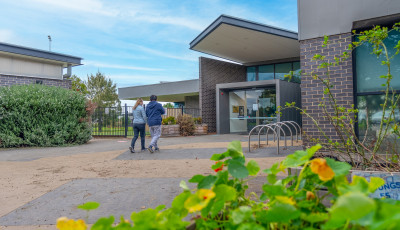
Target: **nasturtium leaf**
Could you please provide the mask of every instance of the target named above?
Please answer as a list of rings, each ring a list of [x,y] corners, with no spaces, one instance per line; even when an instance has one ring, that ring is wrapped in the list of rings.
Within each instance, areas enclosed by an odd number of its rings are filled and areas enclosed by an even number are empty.
[[[274,185],[264,184],[262,188],[266,195],[269,196],[279,196],[284,195],[287,193],[284,191],[284,187],[281,185]]]
[[[183,207],[184,203],[190,195],[191,193],[189,191],[185,191],[183,192],[177,196],[176,196],[172,202],[171,207],[175,208],[180,209]]]
[[[224,184],[228,183],[229,175],[228,171],[219,171],[217,174],[217,182],[216,180],[215,185]]]
[[[183,179],[180,183],[180,187],[185,190],[190,190],[185,181]]]
[[[340,162],[330,158],[325,158],[326,161],[328,165],[333,171],[335,173],[335,177],[342,176],[342,175],[346,175],[348,174],[350,169],[352,168],[351,165],[345,162]]]
[[[282,171],[280,168],[280,163],[278,162],[274,164],[273,164],[271,168],[263,170],[263,172],[267,173],[268,174],[276,174]]]
[[[359,192],[350,192],[341,196],[340,196],[330,210],[331,218],[335,222],[351,220],[357,220],[366,215],[372,211],[376,210],[376,205],[373,199],[369,198],[368,196],[363,193]]]
[[[277,203],[271,207],[267,212],[265,216],[266,219],[271,222],[287,223],[291,220],[298,218],[300,215],[302,213],[293,206],[294,205]]]
[[[166,206],[164,205],[160,205],[158,206],[154,209],[158,212],[164,209],[165,209]]]
[[[210,210],[211,214],[211,217],[214,217],[224,208],[225,202],[224,200],[218,200],[214,201],[212,205]]]
[[[228,144],[228,150],[229,154],[232,158],[239,157],[243,157],[243,151],[241,146],[241,142],[239,141],[232,141],[232,142]]]
[[[237,161],[230,161],[228,165],[228,171],[232,176],[236,178],[241,179],[248,177],[249,173],[248,169],[241,163]]]
[[[107,218],[105,217],[103,217],[97,220],[95,224],[90,228],[93,230],[102,230],[111,229],[112,226],[114,222],[114,218],[115,217],[111,216]]]
[[[101,205],[97,202],[87,202],[85,203],[77,206],[78,209],[87,210],[87,211],[96,209]]]
[[[195,175],[187,182],[193,183],[197,183],[204,179],[205,176],[201,175]]]
[[[305,214],[307,213],[302,213],[301,215],[301,219],[306,221],[312,223],[322,222],[328,220],[329,216],[327,213],[311,213]]]
[[[368,189],[370,193],[374,193],[377,189],[385,184],[385,182],[382,178],[374,177],[370,177],[370,181],[369,184]]]
[[[216,199],[219,200],[227,201],[231,201],[235,199],[236,199],[236,189],[230,186],[223,184],[221,184],[217,186],[212,190],[214,191],[216,195]]]
[[[240,225],[237,229],[240,230],[264,230],[265,228],[258,224],[253,222],[254,223],[244,223]]]
[[[284,161],[282,163],[283,166],[287,168],[288,167],[297,167],[303,165],[308,161],[310,160],[310,159],[315,153],[317,151],[321,148],[321,145],[318,144],[310,148],[305,151],[299,150],[292,154],[288,155]]]
[[[209,189],[213,186],[217,179],[217,177],[213,175],[209,175],[205,177],[198,183],[198,184],[197,188],[200,189],[202,188]]]
[[[249,175],[254,176],[256,176],[258,173],[260,169],[260,168],[257,162],[253,160],[250,160],[247,164],[246,168],[248,169],[249,173]]]
[[[260,197],[260,201],[266,201],[268,198],[268,196],[264,193],[262,193]]]
[[[217,161],[221,160],[225,158],[225,154],[223,153],[219,154],[213,154],[211,158],[210,159],[210,160]]]
[[[253,215],[252,210],[250,207],[246,206],[242,206],[237,209],[233,211],[232,212],[231,217],[234,224],[239,224],[243,222],[243,221],[247,221],[254,220],[254,216]]]
[[[268,183],[273,184],[277,181],[277,177],[276,174],[269,174],[268,173],[267,178]]]

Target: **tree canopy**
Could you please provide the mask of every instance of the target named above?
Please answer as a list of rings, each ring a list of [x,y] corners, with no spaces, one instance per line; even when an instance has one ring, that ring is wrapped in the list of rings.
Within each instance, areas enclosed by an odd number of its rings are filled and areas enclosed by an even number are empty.
[[[103,107],[108,107],[115,106],[120,103],[118,97],[116,85],[111,79],[107,77],[102,73],[98,71],[95,75],[91,74],[90,76],[88,75],[87,83],[86,83],[88,94],[88,98],[95,102],[98,106]]]

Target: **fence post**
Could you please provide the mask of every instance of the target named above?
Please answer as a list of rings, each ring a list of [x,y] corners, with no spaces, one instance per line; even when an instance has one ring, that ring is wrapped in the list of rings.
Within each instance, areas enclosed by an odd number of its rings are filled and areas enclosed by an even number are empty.
[[[127,137],[128,129],[129,125],[128,127],[128,114],[127,105],[125,102],[125,138]]]
[[[184,113],[184,106],[181,106],[181,114],[183,117]]]

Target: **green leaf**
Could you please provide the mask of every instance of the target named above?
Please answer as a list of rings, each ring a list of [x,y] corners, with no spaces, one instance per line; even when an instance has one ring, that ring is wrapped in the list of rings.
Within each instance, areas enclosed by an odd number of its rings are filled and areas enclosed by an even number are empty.
[[[190,190],[185,181],[183,179],[180,183],[180,187],[185,190]]]
[[[366,195],[360,192],[350,192],[339,197],[335,203],[330,210],[331,217],[334,222],[340,222],[350,220],[357,220],[366,215],[377,208],[373,200]]]
[[[268,183],[273,184],[277,181],[277,177],[276,174],[269,174],[268,176],[267,174],[267,179]]]
[[[76,207],[79,209],[85,210],[87,211],[96,209],[101,205],[97,202],[87,202],[85,203]]]
[[[311,213],[305,214],[307,213],[302,213],[301,215],[301,219],[311,223],[315,223],[324,221],[328,220],[329,216],[327,213]]]
[[[241,224],[238,229],[239,230],[264,230],[265,228],[260,225],[256,223],[243,223],[245,224]]]
[[[313,146],[305,151],[299,150],[292,154],[287,156],[285,160],[282,162],[283,166],[288,167],[297,167],[305,164],[322,146],[318,144],[314,146]]]
[[[231,158],[239,157],[243,157],[243,153],[241,145],[241,142],[239,141],[232,141],[232,142],[228,144],[228,148],[229,156],[233,157]]]
[[[246,206],[242,206],[237,209],[233,211],[231,216],[233,223],[237,225],[238,224],[242,223],[243,221],[247,221],[254,220],[254,216],[253,215],[252,210],[250,207]]]
[[[254,176],[258,175],[257,174],[260,170],[260,168],[257,162],[253,160],[250,160],[247,165],[246,168],[248,169],[249,173],[249,175]]]
[[[351,165],[345,162],[340,162],[330,158],[325,158],[326,161],[328,165],[333,171],[335,173],[335,177],[338,177],[343,175],[347,175],[352,167]]]
[[[214,191],[216,195],[216,199],[226,201],[231,201],[236,199],[236,189],[230,186],[223,184],[221,184],[217,186],[212,190]]]
[[[268,221],[272,222],[287,223],[291,220],[295,219],[299,217],[301,212],[298,210],[293,206],[289,204],[276,203],[275,205],[270,208],[267,212],[265,217]]]
[[[187,182],[193,183],[197,183],[204,179],[205,176],[201,175],[195,175]]]
[[[377,189],[385,184],[385,183],[384,179],[376,177],[370,177],[370,181],[369,184],[368,189],[370,193],[374,193]]]
[[[191,193],[189,191],[185,191],[183,192],[174,198],[174,199],[171,204],[171,207],[179,209],[182,209],[184,204],[184,203],[190,195]]]
[[[212,165],[211,169],[212,168],[214,170],[218,168],[219,168],[224,165],[224,162],[217,162],[216,164]]]
[[[213,154],[211,158],[210,159],[210,160],[217,161],[221,160],[225,158],[225,154],[223,153],[219,154]]]
[[[115,217],[111,216],[107,218],[105,217],[98,219],[95,224],[91,227],[91,230],[106,230],[111,229],[114,222],[114,218]]]
[[[264,184],[262,188],[264,192],[265,192],[267,196],[281,196],[286,195],[286,191],[285,193],[284,188],[282,185],[274,185]]]
[[[210,210],[211,214],[211,217],[214,217],[224,208],[225,202],[224,200],[216,200],[213,204]]]
[[[232,176],[236,178],[241,179],[248,177],[249,173],[248,169],[243,164],[238,161],[230,161],[228,165],[228,171]]]
[[[207,177],[203,178],[204,179],[200,181],[197,187],[199,189],[203,188],[205,189],[209,189],[213,186],[217,179],[217,177],[213,175],[208,175]]]

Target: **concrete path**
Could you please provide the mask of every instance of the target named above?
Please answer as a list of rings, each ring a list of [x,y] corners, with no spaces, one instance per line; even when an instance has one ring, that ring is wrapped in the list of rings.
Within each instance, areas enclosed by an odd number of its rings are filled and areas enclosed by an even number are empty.
[[[207,136],[167,138],[160,139],[159,145],[162,151],[152,154],[147,152],[131,153],[127,149],[130,143],[129,139],[122,138],[116,139],[98,139],[92,140],[87,144],[79,146],[52,148],[29,148],[0,150],[0,183],[2,184],[0,202],[0,230],[25,229],[55,229],[54,225],[58,217],[65,216],[72,218],[84,218],[87,214],[75,207],[87,201],[96,201],[101,203],[100,208],[90,213],[89,218],[90,224],[100,217],[113,215],[118,219],[122,214],[128,219],[131,212],[164,204],[169,206],[172,198],[181,192],[179,185],[181,180],[187,180],[195,174],[212,174],[210,158],[212,154],[224,152],[229,142],[239,140],[246,144],[247,136],[237,135],[209,135]],[[245,151],[246,159],[254,159],[260,164],[261,168],[266,168],[302,147],[296,146],[280,152],[280,156],[276,154],[276,148],[272,147],[256,149],[249,153]],[[260,194],[262,184],[266,179],[262,176],[256,178],[249,183],[250,190]]]

